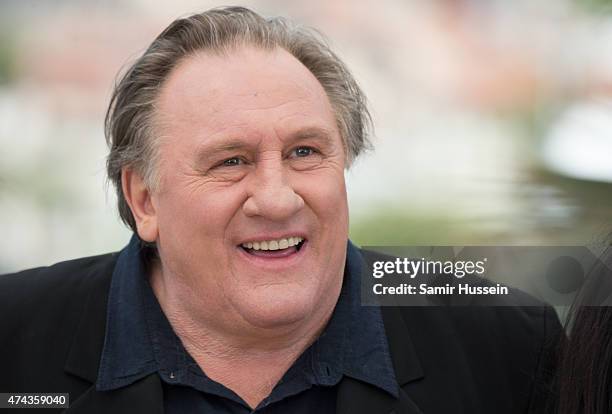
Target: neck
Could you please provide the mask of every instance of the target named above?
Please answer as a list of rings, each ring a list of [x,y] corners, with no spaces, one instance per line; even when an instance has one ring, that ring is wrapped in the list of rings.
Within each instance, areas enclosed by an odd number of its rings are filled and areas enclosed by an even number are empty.
[[[239,395],[253,408],[269,395],[274,387],[299,356],[316,340],[328,322],[338,299],[337,294],[331,303],[322,303],[320,309],[324,310],[311,318],[288,325],[271,328],[250,327],[246,322],[237,329],[223,329],[223,323],[218,323],[220,318],[217,314],[208,319],[201,310],[204,306],[190,290],[168,282],[179,278],[164,277],[161,267],[152,269],[150,281],[154,292],[164,313],[187,351],[209,378],[226,386]]]

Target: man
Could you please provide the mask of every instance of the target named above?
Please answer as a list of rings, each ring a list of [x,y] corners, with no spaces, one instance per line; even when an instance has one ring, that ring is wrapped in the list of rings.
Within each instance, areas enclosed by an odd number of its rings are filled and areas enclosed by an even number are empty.
[[[359,306],[360,251],[348,241],[348,213],[344,171],[367,145],[368,114],[362,93],[343,63],[314,35],[280,20],[267,20],[244,8],[223,8],[177,20],[164,31],[118,83],[107,114],[108,174],[117,189],[121,217],[135,232],[131,243],[119,253],[67,262],[0,278],[3,316],[0,337],[2,347],[0,392],[70,392],[70,413],[118,412],[217,413],[372,413],[525,412],[533,398],[534,383],[547,335],[558,327],[551,311],[539,306],[525,310],[507,309],[380,308]]]

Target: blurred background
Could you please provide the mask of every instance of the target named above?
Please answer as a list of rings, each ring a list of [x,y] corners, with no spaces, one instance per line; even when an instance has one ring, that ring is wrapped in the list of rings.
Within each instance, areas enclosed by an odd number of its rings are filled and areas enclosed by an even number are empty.
[[[267,16],[280,15],[321,30],[354,73],[369,98],[375,122],[375,151],[361,158],[347,174],[350,202],[352,240],[363,245],[506,245],[587,244],[596,242],[612,230],[612,0],[366,0],[306,1],[255,0],[239,2]],[[120,249],[130,236],[117,217],[113,190],[105,186],[103,119],[116,74],[146,49],[151,40],[176,17],[228,3],[184,0],[157,3],[141,0],[86,1],[66,0],[1,0],[0,9],[0,273]]]

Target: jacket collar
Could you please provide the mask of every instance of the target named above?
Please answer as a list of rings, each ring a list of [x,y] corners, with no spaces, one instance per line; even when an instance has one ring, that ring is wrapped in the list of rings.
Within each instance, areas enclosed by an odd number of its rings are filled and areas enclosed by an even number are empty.
[[[97,376],[98,366],[103,345],[106,326],[106,314],[111,278],[118,254],[113,254],[107,261],[83,278],[91,283],[87,293],[88,298],[74,335],[64,368],[67,373],[74,375],[89,382],[94,383]]]
[[[396,398],[366,383],[345,377],[339,386],[337,397],[337,414],[423,414],[416,404],[404,390],[403,387],[424,377],[424,373],[399,308],[395,307],[381,307],[382,313],[393,365],[399,386],[399,396]]]

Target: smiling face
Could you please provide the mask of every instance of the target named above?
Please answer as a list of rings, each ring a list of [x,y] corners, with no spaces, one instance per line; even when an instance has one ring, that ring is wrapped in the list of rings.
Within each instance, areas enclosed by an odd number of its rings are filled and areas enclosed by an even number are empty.
[[[143,213],[135,214],[141,239],[157,242],[161,265],[155,285],[168,300],[179,300],[205,323],[217,329],[239,334],[246,329],[263,329],[321,322],[334,307],[341,287],[348,233],[348,211],[344,178],[345,152],[330,102],[320,83],[298,60],[283,49],[265,50],[244,47],[224,55],[200,54],[187,58],[174,69],[164,85],[156,105],[155,125],[159,138],[159,188],[150,194]]]

